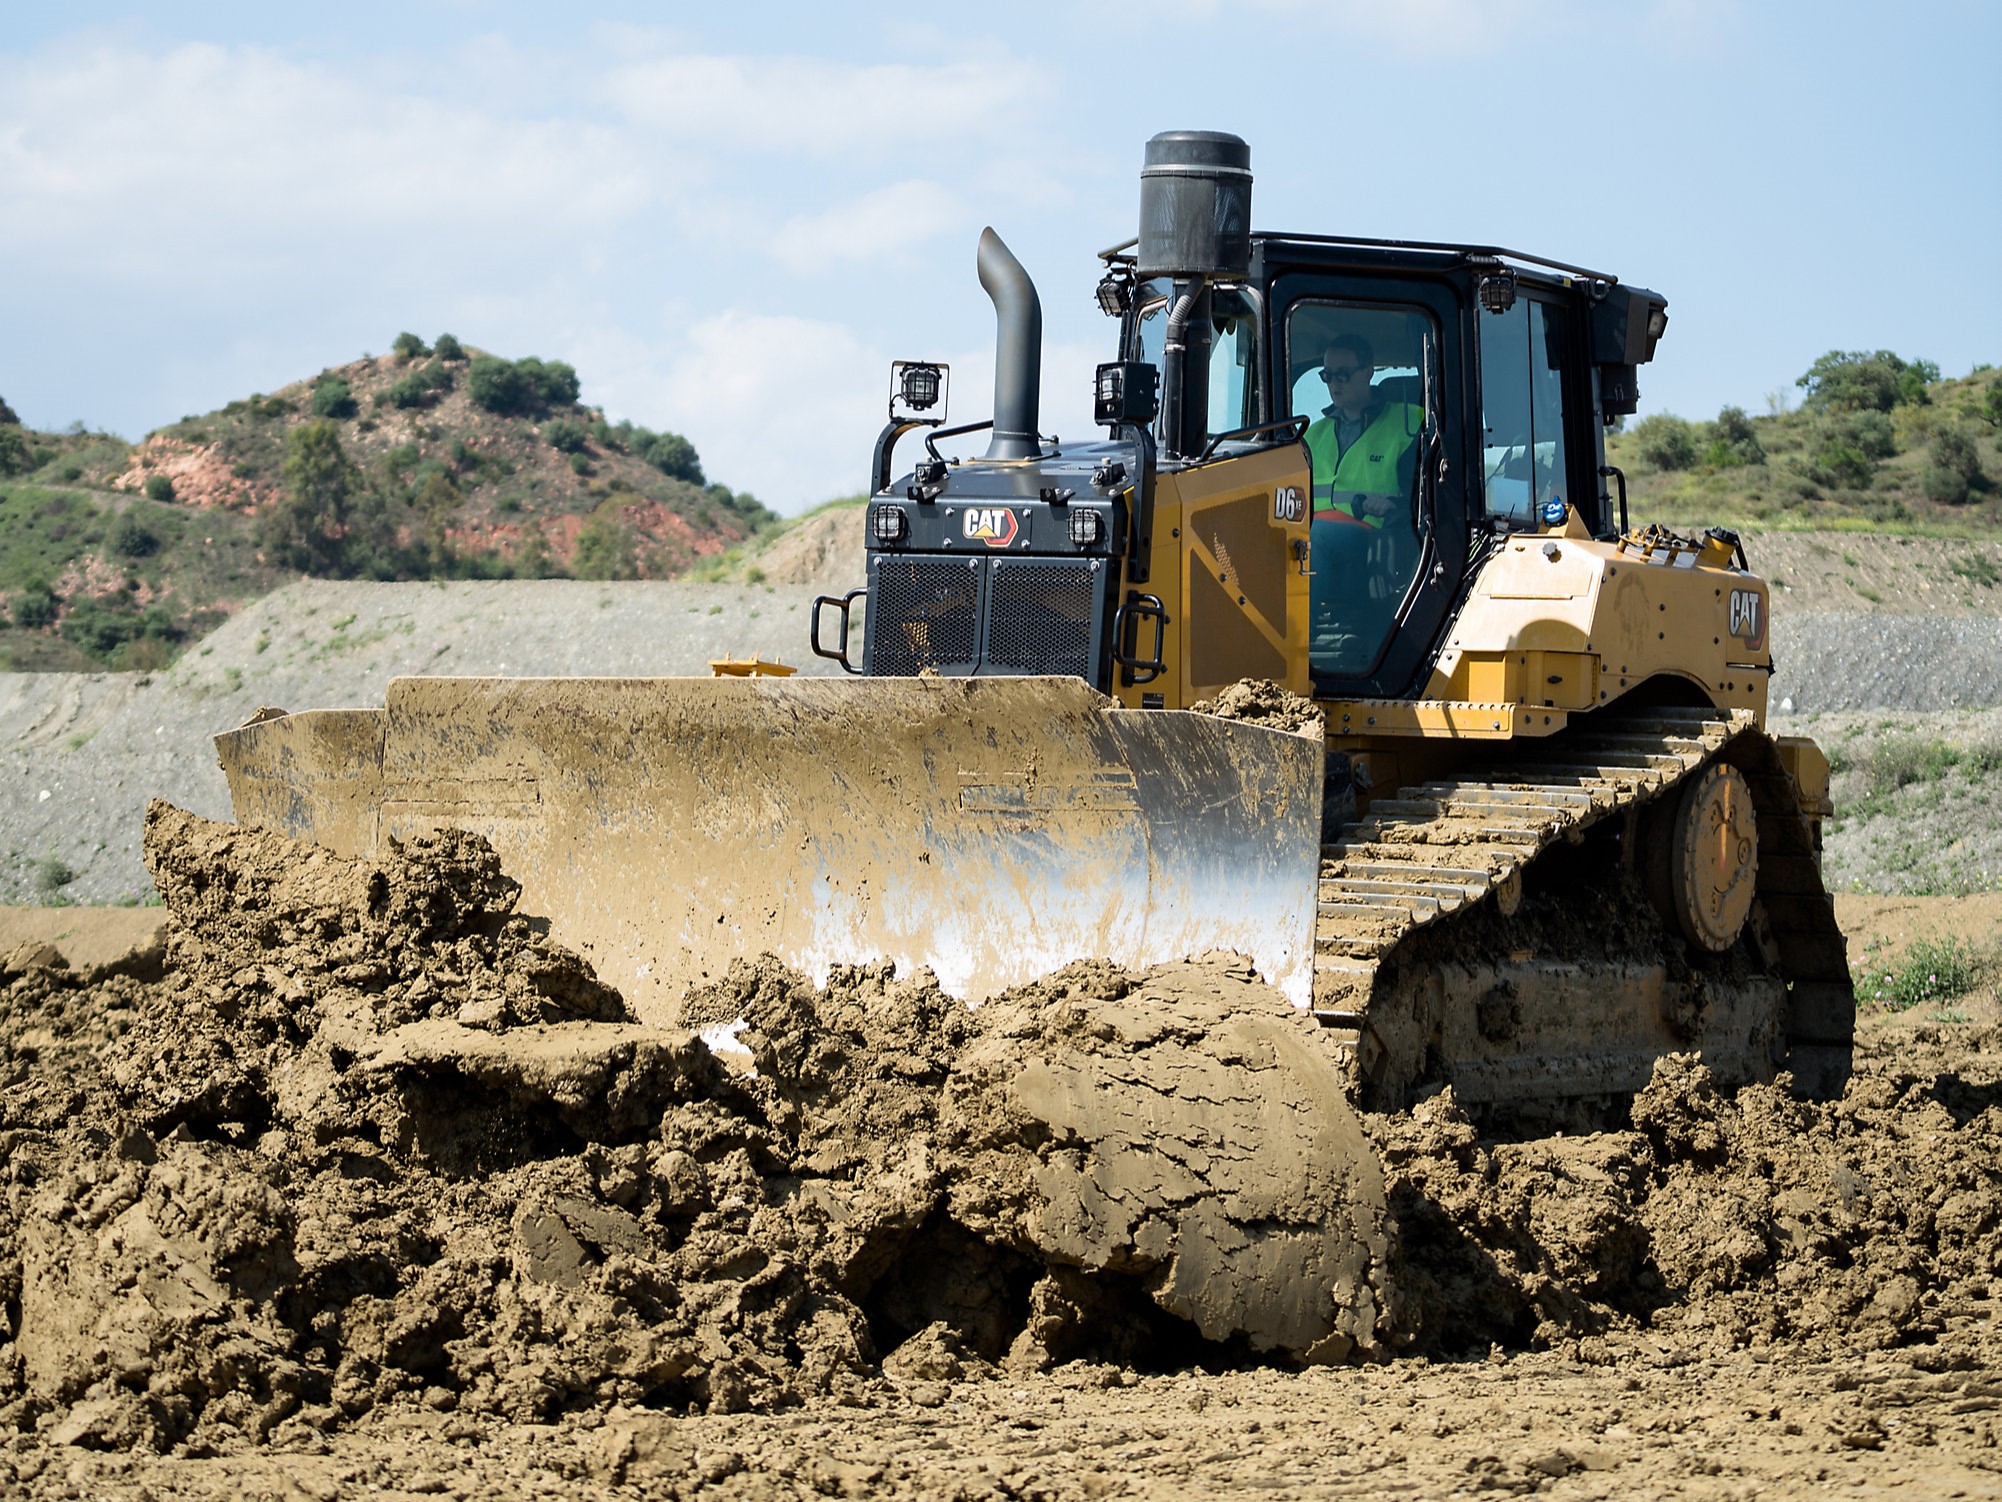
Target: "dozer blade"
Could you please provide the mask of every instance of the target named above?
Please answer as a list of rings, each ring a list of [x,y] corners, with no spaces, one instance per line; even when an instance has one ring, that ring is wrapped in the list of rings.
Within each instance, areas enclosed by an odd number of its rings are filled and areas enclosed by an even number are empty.
[[[523,890],[520,911],[549,918],[554,938],[582,951],[647,1022],[674,1023],[686,988],[721,977],[732,958],[768,951],[824,980],[830,965],[891,958],[905,971],[929,965],[949,992],[975,1001],[1084,957],[1137,968],[1215,949],[1238,951],[1297,1006],[1310,1003],[1324,751],[1319,740],[1191,713],[1126,711],[1075,679],[395,679],[381,709],[312,711],[268,718],[215,738],[238,822],[278,828],[353,856],[434,828],[461,827],[486,836]]]

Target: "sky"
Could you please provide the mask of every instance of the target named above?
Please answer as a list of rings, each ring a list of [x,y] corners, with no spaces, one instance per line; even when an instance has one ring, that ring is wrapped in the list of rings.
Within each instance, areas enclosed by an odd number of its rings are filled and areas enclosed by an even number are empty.
[[[1162,128],[1227,129],[1251,143],[1256,229],[1495,244],[1605,271],[1668,296],[1670,330],[1642,379],[1642,410],[1708,418],[1726,403],[1764,412],[1824,350],[1888,348],[1956,375],[2002,356],[2002,5],[1992,0],[1771,0],[1156,0],[1144,7],[1091,0],[1001,6],[517,4],[501,0],[354,0],[339,6],[0,2],[0,393],[32,426],[103,428],[129,437],[388,347],[402,329],[575,365],[588,404],[694,441],[710,476],[788,513],[862,489],[896,357],[950,361],[954,422],[988,416],[994,315],[973,274],[978,232],[992,224],[1036,278],[1044,308],[1043,431],[1088,437],[1090,368],[1116,351],[1093,298],[1097,251],[1134,233],[1143,142]]]

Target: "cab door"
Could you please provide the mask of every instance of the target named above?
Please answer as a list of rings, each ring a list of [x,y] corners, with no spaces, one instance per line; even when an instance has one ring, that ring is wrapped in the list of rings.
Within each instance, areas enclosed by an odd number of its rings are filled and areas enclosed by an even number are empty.
[[[1461,303],[1446,283],[1347,272],[1282,273],[1272,285],[1275,418],[1290,414],[1307,420],[1312,487],[1309,669],[1316,696],[1326,698],[1403,697],[1413,693],[1453,607],[1466,551],[1465,509],[1457,414],[1465,410]]]

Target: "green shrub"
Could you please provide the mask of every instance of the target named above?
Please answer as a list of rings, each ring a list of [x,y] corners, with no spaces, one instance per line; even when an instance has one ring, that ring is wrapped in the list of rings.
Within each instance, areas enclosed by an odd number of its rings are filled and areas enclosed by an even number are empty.
[[[37,890],[45,897],[54,894],[75,881],[78,874],[57,856],[50,854],[37,861],[34,868],[34,879]]]
[[[380,400],[401,409],[411,409],[431,404],[439,393],[451,389],[452,375],[441,362],[427,365],[410,373],[387,388]]]
[[[561,361],[545,362],[533,357],[511,362],[483,354],[470,363],[466,389],[477,406],[500,415],[528,415],[551,408],[574,405],[581,389],[574,368]]]
[[[331,419],[353,418],[357,410],[348,380],[339,376],[326,376],[316,382],[312,390],[311,409],[317,417]]]
[[[580,423],[566,418],[558,418],[545,423],[541,430],[541,435],[545,441],[560,452],[574,455],[583,453],[587,442],[587,431]]]
[[[1697,462],[1698,451],[1691,425],[1677,416],[1658,414],[1649,417],[1637,424],[1634,431],[1638,452],[1644,460],[1659,469],[1669,471],[1688,469]]]
[[[266,419],[274,419],[287,415],[295,410],[291,403],[281,397],[275,395],[264,399],[261,403],[254,403],[252,409],[257,416]]]
[[[51,588],[45,583],[37,581],[29,585],[16,595],[12,603],[11,612],[14,623],[24,629],[46,629],[55,623],[58,613],[58,602]]]
[[[464,350],[455,336],[448,332],[440,334],[434,343],[434,353],[441,360],[457,361],[465,358]]]
[[[569,454],[568,459],[569,466],[574,473],[580,476],[589,476],[592,472],[592,467],[586,455],[581,452]]]
[[[401,479],[404,473],[416,465],[419,458],[419,452],[415,444],[405,443],[390,449],[383,458],[384,471],[393,479]]]
[[[0,397],[0,425],[21,426],[21,419],[4,397]]]
[[[1820,419],[1811,433],[1808,459],[1813,475],[1825,484],[1856,489],[1868,488],[1875,474],[1876,462],[1895,453],[1895,432],[1889,417],[1879,411],[1851,410],[1832,413]]]
[[[1727,405],[1721,409],[1712,428],[1712,439],[1704,454],[1705,462],[1719,468],[1725,468],[1764,463],[1766,455],[1752,422],[1743,408]]]
[[[493,356],[481,355],[472,360],[467,373],[467,392],[474,404],[487,411],[499,414],[512,414],[524,410],[528,399],[527,386],[513,363]]]
[[[0,424],[0,476],[23,474],[35,467],[32,454],[19,426],[14,424]]]
[[[108,541],[109,550],[117,556],[135,559],[149,556],[158,551],[160,539],[129,511],[120,516],[112,528]]]
[[[398,334],[392,345],[392,352],[400,360],[406,362],[427,356],[431,352],[420,337],[407,331]]]
[[[576,578],[600,580],[630,580],[638,577],[637,540],[620,507],[609,504],[586,521],[578,532],[571,570]]]
[[[61,635],[90,656],[109,662],[125,648],[147,638],[160,645],[180,639],[182,632],[164,607],[156,604],[142,611],[126,596],[114,596],[107,598],[88,597],[73,600],[61,625]]]
[[[81,479],[84,472],[82,464],[70,463],[63,466],[59,473],[62,480],[66,483],[74,483]]]
[[[706,483],[699,457],[693,445],[681,435],[669,432],[658,433],[625,420],[613,426],[600,419],[594,428],[594,435],[600,447],[617,448],[641,459],[668,476],[699,486]]]
[[[144,493],[151,500],[164,503],[172,502],[175,498],[175,492],[172,480],[164,474],[155,474],[148,477],[144,486]]]

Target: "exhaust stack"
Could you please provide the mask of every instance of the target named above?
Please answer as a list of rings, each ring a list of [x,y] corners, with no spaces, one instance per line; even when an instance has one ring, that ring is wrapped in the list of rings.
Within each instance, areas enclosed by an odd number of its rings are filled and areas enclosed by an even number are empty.
[[[985,460],[1019,460],[1037,457],[1041,451],[1038,429],[1042,321],[1039,298],[1030,276],[991,227],[982,230],[977,257],[978,278],[996,308],[997,330],[993,436]]]

